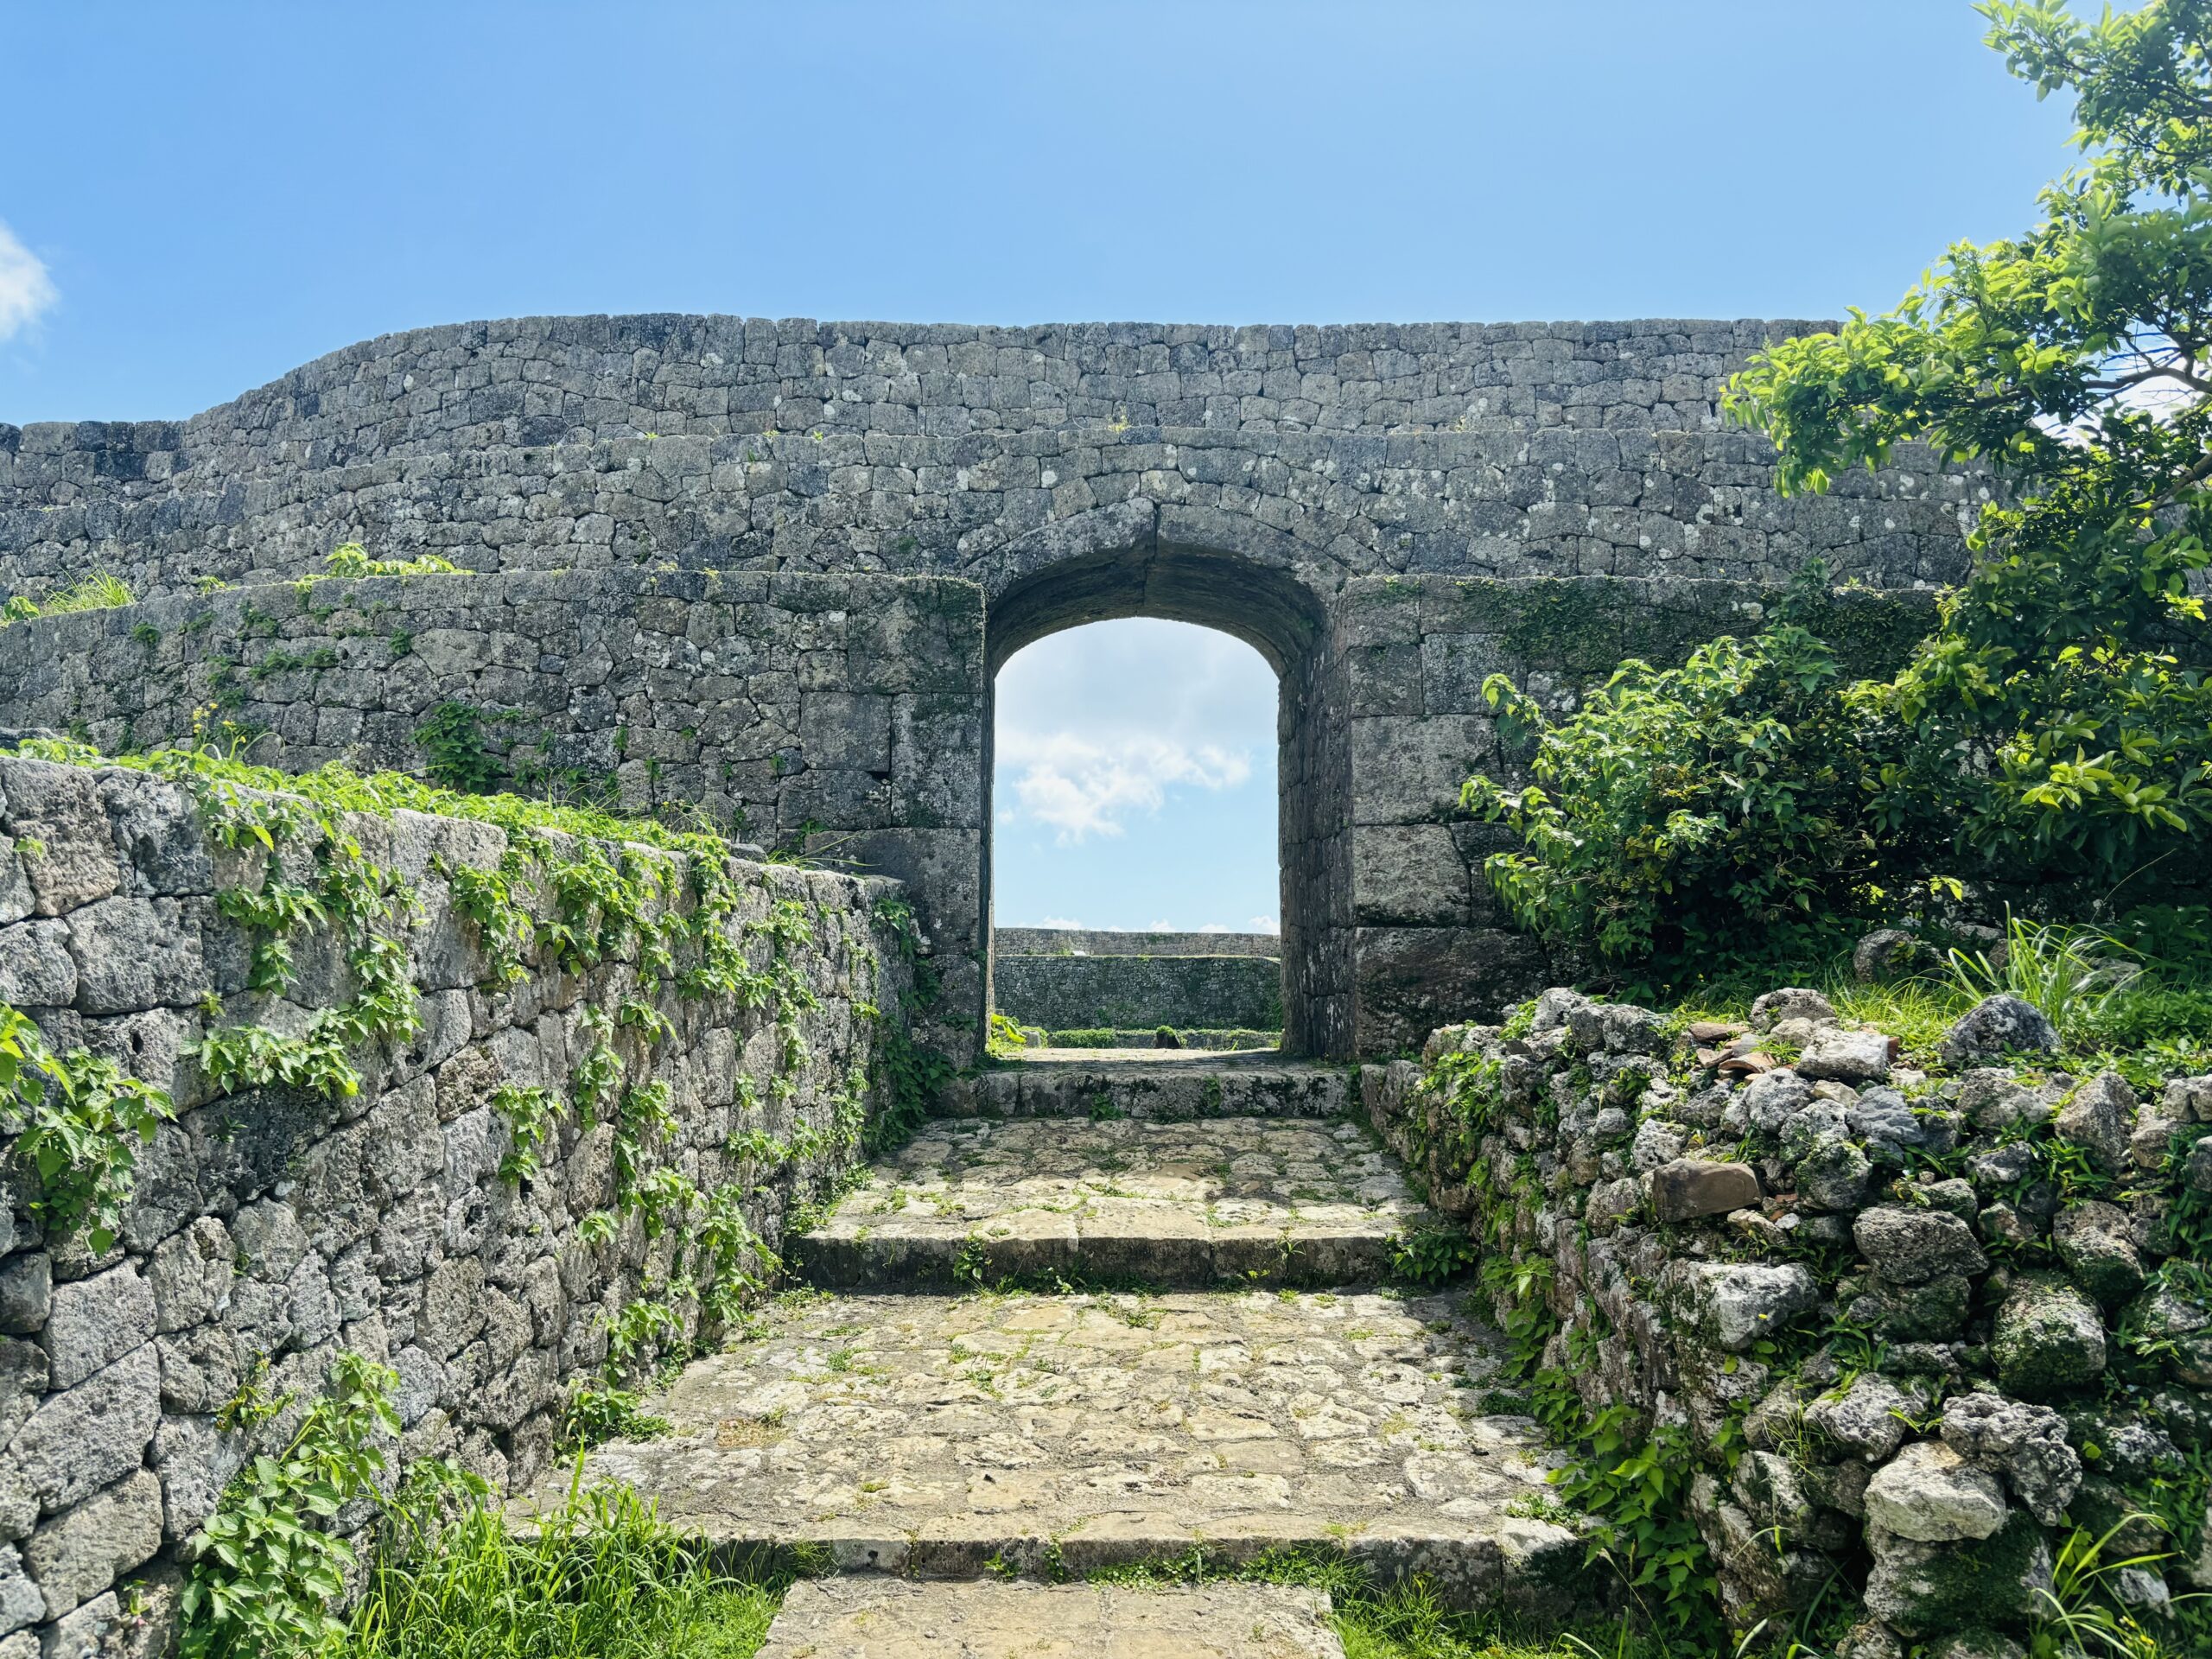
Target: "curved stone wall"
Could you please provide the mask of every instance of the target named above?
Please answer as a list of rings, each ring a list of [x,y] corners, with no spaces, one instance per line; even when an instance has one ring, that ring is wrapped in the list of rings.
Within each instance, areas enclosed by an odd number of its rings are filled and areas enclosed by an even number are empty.
[[[1780,499],[1765,439],[1722,424],[1721,384],[1762,342],[1818,325],[1763,321],[1225,328],[1127,324],[1002,329],[696,317],[583,317],[460,325],[365,341],[183,423],[0,428],[0,588],[38,595],[98,568],[120,575],[148,602],[102,621],[36,623],[0,639],[0,717],[148,741],[211,700],[276,732],[295,763],[350,747],[375,760],[409,746],[426,687],[500,712],[495,747],[524,733],[620,779],[626,801],[741,801],[754,828],[908,877],[940,942],[971,1052],[988,995],[990,681],[1007,653],[1046,633],[1108,616],[1171,616],[1251,641],[1281,676],[1278,772],[1286,1045],[1339,1058],[1404,1049],[1440,1020],[1484,1014],[1542,982],[1533,945],[1500,929],[1478,873],[1484,827],[1452,823],[1465,769],[1498,762],[1478,684],[1488,664],[1569,698],[1630,649],[1687,645],[1817,556],[1864,590],[1924,589],[1955,576],[1980,479],[1914,452],[1821,498]],[[500,619],[423,630],[410,661],[369,648],[390,626],[316,582],[282,605],[346,540],[387,558],[434,551],[471,570]],[[895,576],[951,578],[976,626],[874,627],[874,607],[907,615]],[[154,611],[219,582],[242,585],[204,615],[236,642],[190,659]],[[768,579],[828,583],[810,621],[718,603]],[[915,742],[882,678],[925,662],[947,675]],[[1609,594],[1536,627],[1514,593]]]
[[[365,341],[188,421],[0,427],[0,588],[35,594],[106,567],[144,594],[188,588],[200,579],[308,575],[336,543],[359,539],[385,557],[435,550],[475,569],[556,569],[641,563],[965,574],[995,592],[1070,540],[1094,546],[1151,536],[1233,551],[1269,548],[1334,580],[1346,574],[1608,575],[1782,580],[1811,554],[1878,588],[1948,580],[1960,567],[1959,517],[1976,486],[1921,454],[1824,498],[1776,498],[1766,441],[1720,424],[1719,386],[1762,341],[1820,325],[1786,321],[1384,325],[1316,328],[1100,325],[1006,329],[653,316],[526,319],[420,330]]]

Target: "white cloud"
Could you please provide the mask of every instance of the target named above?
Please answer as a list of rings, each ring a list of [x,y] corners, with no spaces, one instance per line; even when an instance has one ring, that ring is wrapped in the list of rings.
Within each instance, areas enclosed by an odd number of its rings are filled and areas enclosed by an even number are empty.
[[[1093,834],[1122,835],[1124,816],[1134,810],[1158,811],[1171,785],[1213,790],[1232,788],[1249,780],[1253,771],[1249,755],[1207,743],[1190,745],[1163,736],[1134,734],[1111,734],[1098,741],[1075,731],[1000,732],[999,760],[1010,774],[1019,813],[1052,829],[1062,842],[1078,842]]]
[[[1000,823],[1026,819],[1053,830],[1061,845],[1122,834],[1131,814],[1158,812],[1172,788],[1229,791],[1255,777],[1255,736],[1263,743],[1273,734],[1275,677],[1253,649],[1224,634],[1185,624],[1145,620],[1078,627],[1048,638],[1011,658],[998,679],[996,744]]]
[[[1080,930],[1083,925],[1074,918],[1046,916],[1037,925],[1043,928],[1054,929]]]
[[[1274,934],[1280,932],[1279,918],[1272,915],[1252,916],[1248,925],[1250,931]]]
[[[4,221],[0,221],[0,342],[10,339],[49,308],[59,296],[45,265],[16,238]]]

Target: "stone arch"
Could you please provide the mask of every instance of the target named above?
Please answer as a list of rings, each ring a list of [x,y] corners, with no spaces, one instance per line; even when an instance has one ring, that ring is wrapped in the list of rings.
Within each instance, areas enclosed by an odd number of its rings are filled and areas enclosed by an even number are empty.
[[[1039,563],[988,594],[985,616],[986,691],[980,882],[985,950],[993,937],[991,847],[994,709],[997,672],[1015,652],[1055,632],[1086,623],[1128,617],[1153,617],[1211,626],[1253,645],[1278,675],[1278,823],[1286,1052],[1348,1058],[1353,1046],[1350,883],[1350,754],[1343,663],[1333,647],[1328,576],[1313,568],[1151,536],[1116,546],[1096,546]]]

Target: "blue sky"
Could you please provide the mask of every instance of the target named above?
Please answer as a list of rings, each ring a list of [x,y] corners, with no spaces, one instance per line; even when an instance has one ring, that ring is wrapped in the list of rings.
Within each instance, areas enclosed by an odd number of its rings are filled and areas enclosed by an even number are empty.
[[[416,325],[529,313],[664,310],[988,322],[1109,319],[1253,321],[1833,315],[1848,304],[1885,308],[1953,237],[1993,238],[2028,222],[2035,188],[2060,168],[2068,113],[2008,79],[1965,0],[1515,0],[1058,3],[665,3],[41,4],[0,0],[0,422],[184,416],[357,339]],[[1179,705],[1183,752],[1132,748],[1115,695],[1203,664],[1166,625],[1120,625],[1136,646],[1046,640],[1023,671],[1055,728],[1014,738],[1028,765],[1086,755],[1109,819],[1077,831],[1026,807],[1001,831],[1001,919],[1239,926],[1273,909],[1272,732],[1236,727],[1259,684],[1231,645]],[[1192,766],[1207,745],[1242,766]],[[1040,783],[1028,800],[1066,803],[1066,791]],[[1001,804],[1025,798],[1002,766]]]

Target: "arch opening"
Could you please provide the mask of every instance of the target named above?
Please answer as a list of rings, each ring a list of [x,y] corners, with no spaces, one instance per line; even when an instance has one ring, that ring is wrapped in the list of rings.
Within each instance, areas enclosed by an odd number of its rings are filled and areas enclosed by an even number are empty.
[[[1057,632],[1096,622],[1138,616],[1189,623],[1221,632],[1251,646],[1275,674],[1276,887],[1284,1052],[1344,1058],[1351,1053],[1349,759],[1342,661],[1332,645],[1325,601],[1287,570],[1231,554],[1154,547],[1094,555],[1057,563],[1024,577],[987,603],[985,658],[990,702],[983,721],[988,749],[981,772],[985,792],[981,880],[987,997],[994,982],[995,803],[993,799],[999,675],[1015,653]]]

